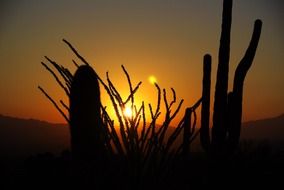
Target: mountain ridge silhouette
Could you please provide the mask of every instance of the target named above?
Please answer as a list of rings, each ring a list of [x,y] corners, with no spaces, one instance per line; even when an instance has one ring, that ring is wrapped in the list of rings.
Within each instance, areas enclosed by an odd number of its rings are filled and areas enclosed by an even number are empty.
[[[284,141],[284,114],[280,114],[280,115],[273,117],[269,118],[261,119],[245,122],[242,125],[242,133],[241,135],[243,139],[261,140],[278,141]],[[256,130],[257,131],[257,135],[255,135]]]
[[[70,148],[70,137],[68,125],[63,123],[52,123],[45,121],[34,119],[24,119],[0,114],[0,151],[3,153],[1,157],[18,156],[28,156],[39,153],[51,152],[54,153],[59,153]],[[284,143],[284,114],[280,114],[279,116],[245,122],[242,125],[241,140],[249,140],[257,142],[265,140],[276,144],[280,142],[281,147]],[[170,126],[169,132],[171,133],[175,128],[171,127]]]
[[[69,130],[66,124],[53,124],[48,122],[35,119],[24,119],[16,117],[6,116],[0,114],[0,151],[4,154],[0,154],[2,158],[18,157],[25,157],[29,156],[33,154],[49,152],[60,153],[61,151],[69,148]]]

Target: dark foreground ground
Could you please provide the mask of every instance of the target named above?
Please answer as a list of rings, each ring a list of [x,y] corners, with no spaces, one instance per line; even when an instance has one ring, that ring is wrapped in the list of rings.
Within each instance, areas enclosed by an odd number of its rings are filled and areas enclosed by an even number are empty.
[[[113,158],[110,162],[102,161],[98,164],[94,162],[76,164],[71,161],[70,152],[64,151],[59,157],[49,153],[35,155],[23,160],[3,160],[1,163],[1,186],[10,187],[17,186],[40,189],[44,187],[88,187],[94,189],[198,189],[208,187],[233,189],[237,188],[258,187],[266,187],[270,189],[283,189],[284,177],[284,154],[283,150],[273,150],[266,143],[253,147],[244,144],[237,153],[227,159],[222,159],[214,160],[210,158],[204,153],[191,153],[187,159],[181,157],[177,159],[165,170],[158,172],[150,169],[147,173],[135,170],[125,159],[117,158]]]

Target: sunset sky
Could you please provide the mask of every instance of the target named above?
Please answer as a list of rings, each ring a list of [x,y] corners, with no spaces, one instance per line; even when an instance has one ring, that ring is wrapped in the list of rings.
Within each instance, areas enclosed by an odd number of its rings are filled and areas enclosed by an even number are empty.
[[[105,72],[109,71],[111,78],[123,95],[128,93],[127,81],[120,66],[124,64],[132,78],[134,83],[143,82],[141,89],[137,95],[138,101],[144,100],[148,103],[156,104],[156,89],[148,80],[150,76],[154,76],[161,87],[166,89],[175,88],[178,99],[184,98],[185,102],[178,117],[182,116],[186,106],[190,106],[201,97],[202,71],[202,62],[204,54],[208,53],[212,54],[212,96],[214,91],[217,66],[217,59],[221,26],[222,0],[74,0],[0,0],[0,114],[45,120],[52,122],[65,122],[51,104],[37,88],[39,84],[53,97],[57,100],[63,99],[67,103],[69,102],[50,74],[40,64],[46,55],[75,72],[75,67],[72,63],[72,59],[78,60],[61,40],[64,38],[71,42],[77,49],[91,64],[100,76],[105,80]],[[279,115],[284,112],[284,27],[283,23],[284,15],[284,0],[234,0],[231,42],[230,89],[231,89],[234,72],[249,43],[255,19],[261,19],[263,23],[263,29],[255,59],[245,81],[243,119],[246,121]],[[108,105],[108,99],[102,93],[102,100]]]

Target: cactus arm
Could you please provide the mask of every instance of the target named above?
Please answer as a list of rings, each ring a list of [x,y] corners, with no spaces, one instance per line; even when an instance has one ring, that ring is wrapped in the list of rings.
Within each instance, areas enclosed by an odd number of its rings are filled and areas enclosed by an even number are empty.
[[[235,72],[234,80],[234,84],[233,89],[234,93],[238,93],[243,91],[241,91],[243,88],[243,83],[245,79],[245,77],[248,71],[252,64],[256,51],[260,37],[262,25],[262,21],[260,20],[256,20],[254,25],[254,29],[250,43],[248,48],[243,58],[240,62]]]
[[[208,151],[210,143],[209,127],[210,111],[210,102],[211,74],[211,56],[208,54],[204,56],[203,65],[203,81],[202,98],[201,117],[201,121],[200,138],[201,144],[203,148],[207,151]]]
[[[246,52],[243,58],[240,62],[236,69],[234,79],[232,99],[230,105],[231,103],[231,111],[230,115],[231,122],[228,135],[231,148],[235,147],[238,144],[240,135],[241,128],[242,112],[242,104],[243,90],[243,86],[246,75],[252,64],[256,51],[260,37],[261,32],[262,22],[261,20],[256,20],[254,25],[254,29],[250,43]]]
[[[215,89],[214,111],[213,116],[212,140],[212,143],[217,145],[221,144],[225,141],[226,131],[226,124],[227,102],[228,78],[229,67],[230,47],[231,19],[232,21],[232,0],[224,0],[223,5],[222,26],[220,43],[219,52],[219,60],[217,73],[217,77]]]

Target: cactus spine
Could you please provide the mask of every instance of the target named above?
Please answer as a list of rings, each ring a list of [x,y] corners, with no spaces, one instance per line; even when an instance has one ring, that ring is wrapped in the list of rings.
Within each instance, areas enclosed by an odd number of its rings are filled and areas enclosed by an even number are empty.
[[[203,87],[202,94],[203,102],[202,100],[201,123],[200,138],[202,146],[206,150],[210,150],[216,153],[222,153],[234,150],[238,144],[240,136],[242,113],[242,106],[243,86],[245,77],[251,65],[254,58],[260,37],[262,24],[261,20],[257,20],[255,21],[253,34],[248,48],[244,56],[237,67],[234,78],[233,91],[228,93],[228,77],[229,69],[230,47],[230,38],[232,14],[232,0],[224,0],[223,3],[222,28],[219,51],[219,59],[216,84],[215,89],[215,94],[213,116],[213,123],[211,139],[209,134],[210,100],[211,60],[210,55],[205,55],[203,65]]]
[[[70,108],[69,112],[70,116],[71,143],[72,154],[74,159],[85,160],[90,160],[102,155],[100,155],[104,150],[104,145],[102,139],[102,121],[100,115],[100,108],[101,104],[100,99],[100,92],[99,85],[95,71],[89,66],[83,65],[78,68],[75,74],[71,85],[70,96]]]

